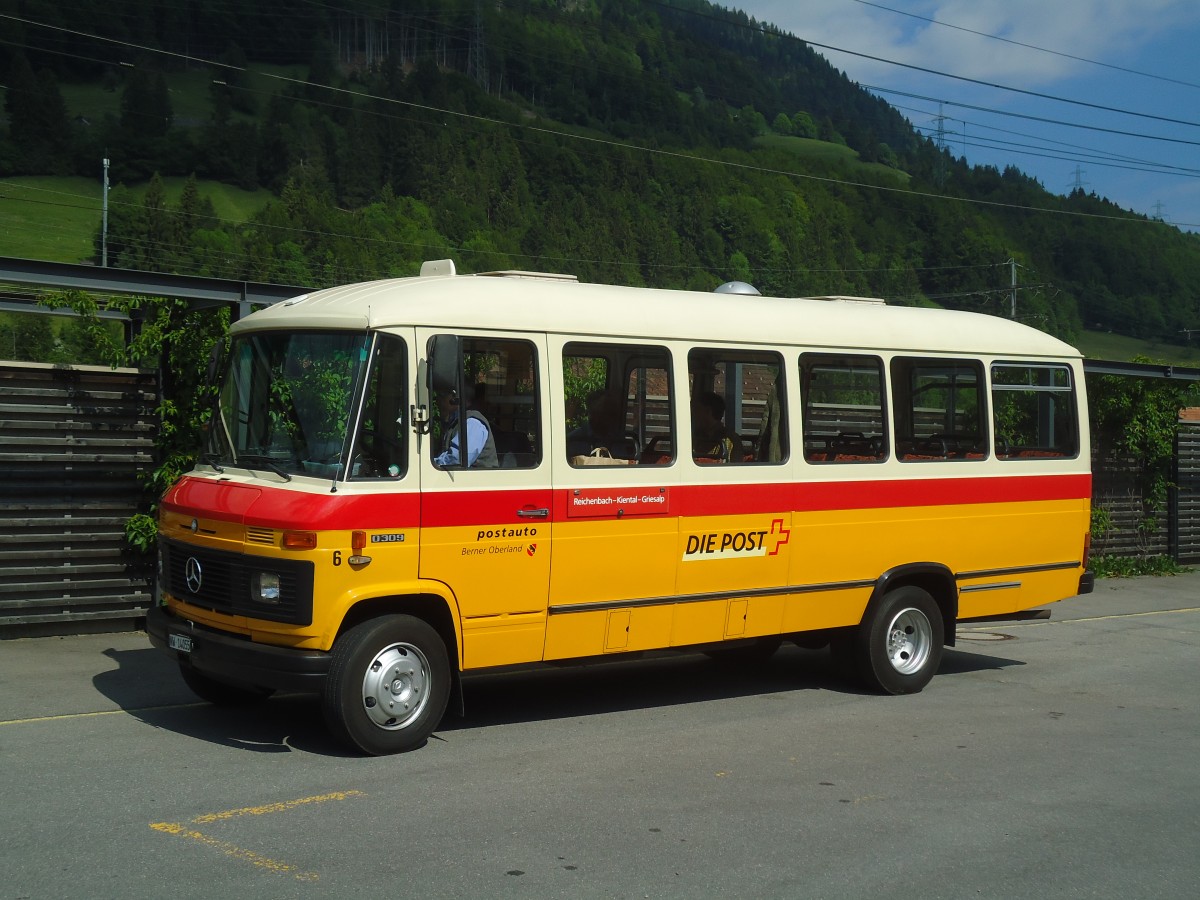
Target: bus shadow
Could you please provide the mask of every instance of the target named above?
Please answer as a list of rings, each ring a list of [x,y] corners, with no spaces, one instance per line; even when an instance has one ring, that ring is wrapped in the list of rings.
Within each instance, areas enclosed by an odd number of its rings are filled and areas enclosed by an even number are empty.
[[[834,662],[828,650],[810,650],[787,645],[767,661],[754,665],[736,665],[695,653],[607,661],[467,677],[464,681],[465,716],[448,715],[438,730],[444,732],[496,725],[597,715],[738,698],[818,690],[858,696],[876,696]],[[946,648],[937,678],[1025,665],[1022,661],[966,650]]]
[[[784,648],[767,661],[742,666],[698,654],[670,654],[608,660],[464,677],[465,717],[449,716],[442,722],[442,730],[448,730],[595,715],[820,688],[854,688],[838,680],[823,652]]]
[[[452,707],[436,731],[443,734],[493,726],[591,716],[748,697],[816,690],[863,696],[874,695],[835,665],[828,650],[809,650],[787,645],[768,660],[755,664],[738,664],[697,653],[667,653],[562,666],[548,666],[469,676],[464,679],[465,716],[459,716]],[[349,759],[360,755],[336,742],[325,727],[317,697],[287,693],[244,707],[218,707],[200,700],[185,687],[172,660],[156,649],[104,651],[119,667],[93,677],[94,688],[130,715],[153,728],[243,752],[264,753],[302,752]],[[1021,661],[968,650],[946,648],[937,678],[1025,665]]]
[[[117,668],[93,676],[94,688],[134,718],[154,728],[217,745],[254,753],[286,753],[298,750],[322,755],[346,757],[355,755],[337,744],[325,728],[317,699],[310,695],[278,695],[258,703],[233,707],[219,707],[200,700],[184,684],[173,661],[159,650],[149,647],[135,650],[104,650],[104,655],[117,662]]]
[[[953,648],[945,648],[937,677],[993,670],[998,670],[1026,665],[1025,661],[982,653],[972,647],[960,646]]]

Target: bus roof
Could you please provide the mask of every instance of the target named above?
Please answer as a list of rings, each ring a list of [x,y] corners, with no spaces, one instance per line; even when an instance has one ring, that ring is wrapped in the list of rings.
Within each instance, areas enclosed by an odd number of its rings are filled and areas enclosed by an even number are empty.
[[[860,297],[782,298],[617,286],[577,282],[570,276],[525,272],[458,275],[447,260],[445,266],[426,264],[425,270],[442,274],[359,283],[315,291],[262,309],[233,324],[231,331],[290,329],[381,329],[406,326],[561,333],[599,339],[676,339],[711,343],[784,344],[832,348],[1056,357],[1080,357],[1079,352],[1057,338],[1011,320],[970,312],[894,306]]]

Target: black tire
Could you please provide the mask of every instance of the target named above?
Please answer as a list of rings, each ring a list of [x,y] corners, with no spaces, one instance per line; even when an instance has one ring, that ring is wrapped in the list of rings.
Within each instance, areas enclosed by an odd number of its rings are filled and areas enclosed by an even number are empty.
[[[449,699],[451,672],[446,645],[433,627],[424,621],[408,615],[393,615],[364,622],[341,635],[333,647],[330,669],[322,697],[323,714],[332,733],[343,742],[370,755],[386,755],[415,749],[423,745],[441,720]]]
[[[853,651],[859,675],[869,688],[896,695],[917,693],[927,685],[940,666],[944,639],[944,626],[940,609],[927,591],[915,586],[903,586],[887,593],[859,627]]]
[[[181,675],[187,687],[201,699],[218,706],[239,706],[262,702],[274,693],[273,689],[259,686],[221,681],[201,672],[182,660],[179,665]]]

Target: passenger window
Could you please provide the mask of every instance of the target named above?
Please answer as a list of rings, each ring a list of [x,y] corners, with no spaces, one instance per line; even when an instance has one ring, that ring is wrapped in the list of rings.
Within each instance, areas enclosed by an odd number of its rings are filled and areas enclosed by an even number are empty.
[[[866,463],[883,461],[889,456],[884,409],[883,363],[878,357],[805,353],[800,358],[803,403],[804,457],[810,463]]]
[[[978,460],[986,458],[988,451],[984,420],[983,371],[978,361],[896,358],[892,362],[892,381],[895,398],[894,412],[897,454],[902,462],[944,460]]]
[[[783,362],[779,354],[740,350],[697,348],[688,353],[691,455],[698,464],[782,463],[788,456],[787,433],[781,387]]]
[[[674,420],[671,393],[670,355],[663,347],[573,342],[565,346],[563,352],[563,379],[567,418],[566,455],[571,466],[669,465],[675,458]]]
[[[1076,457],[1079,451],[1078,429],[1071,371],[1066,366],[1039,364],[998,363],[991,366],[994,428],[997,457],[1003,460]]]
[[[441,468],[463,468],[465,463],[458,449],[466,440],[465,466],[469,468],[523,469],[536,467],[540,463],[542,450],[536,347],[529,341],[470,337],[462,337],[457,345],[458,363],[446,368],[437,360],[433,365],[433,393],[436,411],[431,428],[431,451],[434,464]],[[440,373],[453,372],[449,379]],[[439,344],[438,353],[446,352]]]
[[[351,454],[352,459],[350,477],[354,479],[400,478],[406,473],[408,440],[407,415],[408,406],[405,344],[400,338],[380,333],[376,339],[372,354],[362,413]]]

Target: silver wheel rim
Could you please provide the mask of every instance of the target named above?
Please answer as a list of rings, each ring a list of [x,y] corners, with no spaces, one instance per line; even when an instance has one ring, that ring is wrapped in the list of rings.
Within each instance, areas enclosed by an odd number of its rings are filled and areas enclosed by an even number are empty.
[[[890,664],[896,672],[902,675],[914,675],[926,665],[932,651],[933,637],[933,629],[927,616],[918,609],[910,607],[900,611],[892,618],[887,630],[887,654]]]
[[[428,659],[418,647],[406,643],[398,643],[387,646],[378,653],[367,668],[362,685],[362,699],[364,711],[375,725],[386,730],[400,730],[411,724],[425,709],[430,693],[431,669]]]

